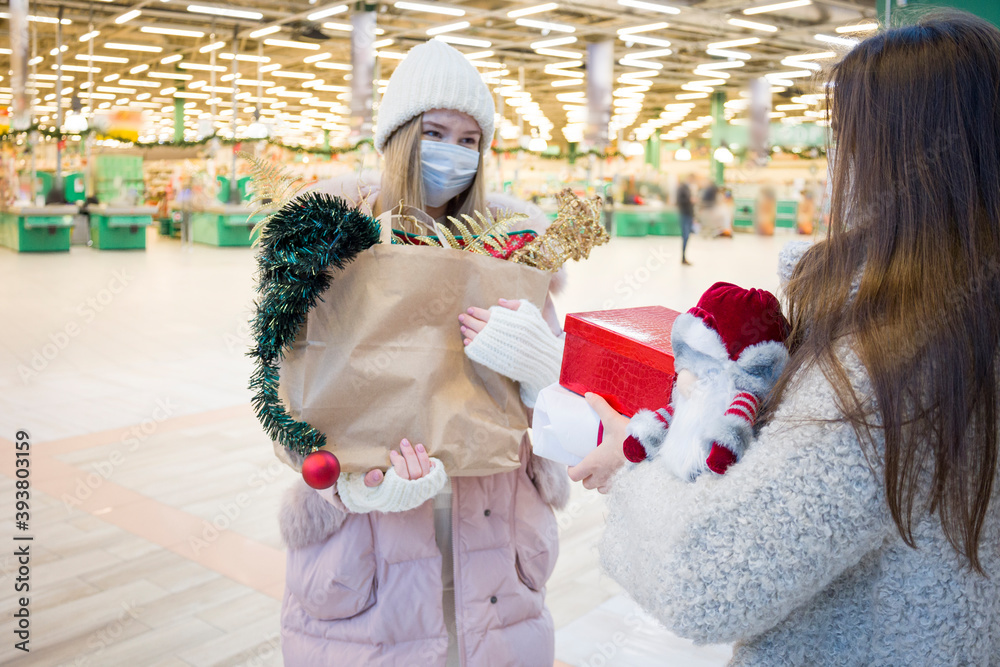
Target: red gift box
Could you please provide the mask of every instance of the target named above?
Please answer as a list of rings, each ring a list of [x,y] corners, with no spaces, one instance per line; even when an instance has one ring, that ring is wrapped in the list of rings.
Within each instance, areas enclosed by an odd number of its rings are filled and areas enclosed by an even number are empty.
[[[582,395],[589,391],[601,395],[620,413],[629,417],[642,408],[656,410],[669,404],[675,376],[671,337],[672,326],[679,312],[660,306],[570,314],[566,316],[565,328],[566,336],[560,378],[561,386]]]

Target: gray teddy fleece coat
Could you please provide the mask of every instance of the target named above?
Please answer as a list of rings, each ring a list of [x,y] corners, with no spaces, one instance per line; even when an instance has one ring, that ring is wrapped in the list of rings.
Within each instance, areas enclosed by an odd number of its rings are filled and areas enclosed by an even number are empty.
[[[742,459],[723,476],[703,475],[693,483],[680,481],[654,459],[626,468],[616,477],[609,498],[608,526],[601,544],[602,565],[634,599],[672,631],[700,643],[736,643],[731,665],[797,665],[891,666],[1000,665],[1000,492],[993,495],[979,554],[988,578],[970,571],[946,540],[937,516],[926,513],[915,521],[916,550],[904,544],[888,512],[878,460],[871,469],[850,426],[840,423],[832,386],[816,366],[802,370],[771,422],[763,428]],[[870,395],[870,384],[859,358],[845,344],[840,355],[859,396]]]

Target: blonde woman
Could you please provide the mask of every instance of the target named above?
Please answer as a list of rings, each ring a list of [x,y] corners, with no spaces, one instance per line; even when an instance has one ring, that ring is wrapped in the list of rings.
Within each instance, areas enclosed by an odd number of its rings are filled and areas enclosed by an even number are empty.
[[[282,648],[286,666],[371,665],[494,665],[551,666],[554,659],[554,625],[544,602],[544,588],[557,558],[557,528],[552,508],[566,503],[569,482],[564,469],[533,456],[527,439],[521,443],[520,470],[488,476],[447,479],[444,471],[430,463],[424,446],[403,441],[387,462],[394,474],[372,469],[362,480],[372,494],[366,511],[357,511],[356,499],[341,498],[334,488],[319,493],[300,482],[286,495],[281,518],[282,533],[288,547],[286,587],[282,613]],[[315,189],[347,198],[369,214],[401,210],[425,228],[400,230],[423,232],[462,212],[514,210],[529,215],[522,225],[541,233],[548,221],[536,206],[484,191],[483,156],[493,137],[495,111],[491,95],[475,68],[455,49],[437,40],[413,48],[391,77],[380,108],[374,148],[384,156],[384,171],[319,183]],[[522,397],[531,405],[533,387],[553,381],[559,366],[534,369],[535,382],[522,381]],[[544,340],[551,347],[557,339],[536,308],[521,306],[518,314],[542,323]],[[382,485],[395,484],[393,494],[377,494]],[[556,321],[550,301],[545,308],[552,322]]]

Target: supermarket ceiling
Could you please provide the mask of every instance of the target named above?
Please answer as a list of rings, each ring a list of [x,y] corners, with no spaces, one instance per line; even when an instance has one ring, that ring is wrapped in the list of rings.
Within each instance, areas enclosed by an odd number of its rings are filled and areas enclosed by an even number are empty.
[[[767,76],[775,90],[774,117],[793,122],[823,122],[818,73],[876,27],[875,0],[676,0],[579,0],[554,2],[479,0],[440,2],[417,0],[375,4],[378,29],[375,77],[382,86],[400,59],[411,46],[434,37],[452,44],[474,61],[498,95],[502,137],[515,140],[520,132],[560,142],[580,139],[585,111],[585,55],[587,42],[614,39],[615,104],[612,131],[641,139],[657,131],[673,139],[704,130],[694,121],[707,115],[709,90],[727,91],[727,115],[738,120],[750,80]],[[326,128],[335,142],[346,142],[350,99],[350,18],[358,4],[307,0],[236,0],[225,4],[184,0],[143,0],[132,2],[32,0],[29,11],[38,118],[55,115],[56,19],[61,9],[65,106],[75,97],[98,108],[144,108],[153,125],[172,126],[173,99],[182,96],[191,136],[213,106],[222,136],[231,120],[232,66],[237,65],[239,135],[259,104],[264,119],[285,128],[283,139],[314,143]],[[10,103],[9,14],[1,11],[0,104]],[[166,133],[150,130],[147,139]]]

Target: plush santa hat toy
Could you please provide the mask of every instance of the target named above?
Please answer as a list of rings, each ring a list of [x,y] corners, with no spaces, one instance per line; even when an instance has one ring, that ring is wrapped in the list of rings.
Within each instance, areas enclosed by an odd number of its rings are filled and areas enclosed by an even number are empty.
[[[653,456],[661,459],[679,478],[691,480],[707,470],[720,474],[740,459],[753,436],[753,427],[760,404],[780,375],[788,356],[785,340],[789,332],[789,326],[774,295],[764,290],[744,289],[732,284],[719,282],[704,293],[696,306],[676,319],[671,336],[677,377],[669,406],[655,411],[639,410],[630,421],[623,452],[630,461],[638,462]]]

